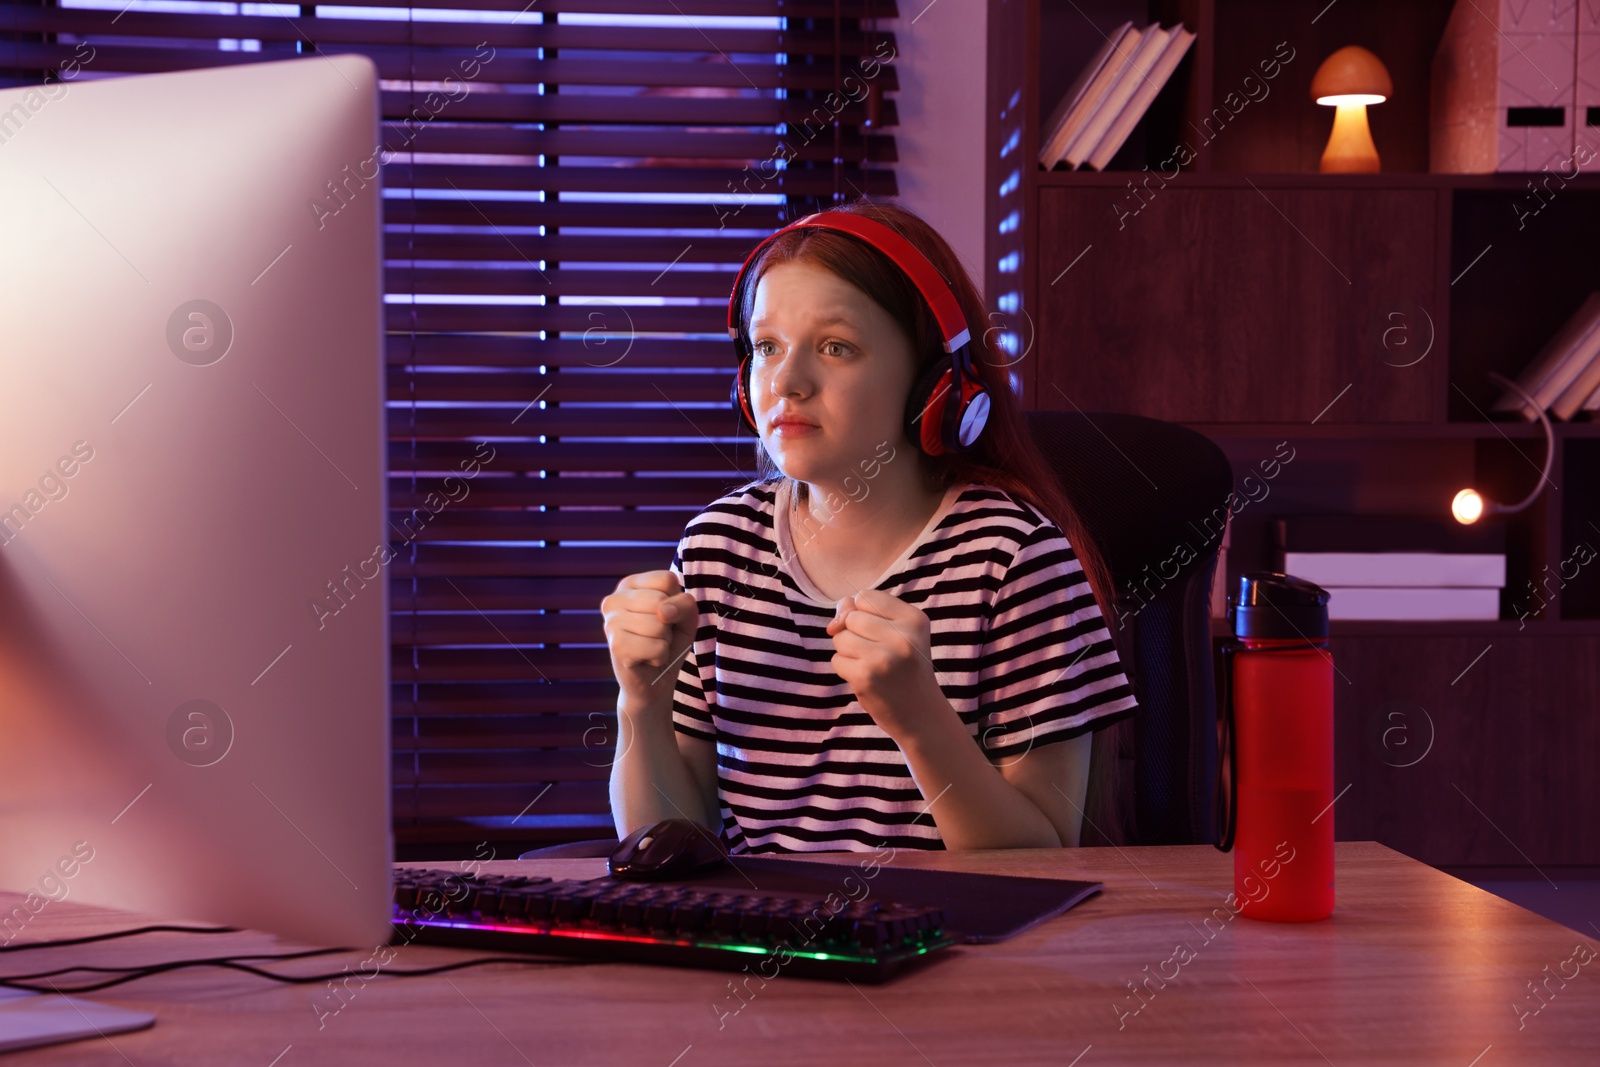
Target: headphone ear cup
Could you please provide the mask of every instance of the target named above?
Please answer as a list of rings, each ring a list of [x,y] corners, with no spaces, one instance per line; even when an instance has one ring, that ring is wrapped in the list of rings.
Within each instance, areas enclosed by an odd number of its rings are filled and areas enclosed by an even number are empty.
[[[732,402],[740,414],[744,425],[752,432],[759,435],[759,429],[756,423],[749,395],[750,391],[749,380],[751,361],[748,356],[741,356],[740,363],[732,385]]]
[[[949,376],[951,368],[948,360],[940,359],[930,362],[914,385],[908,398],[904,421],[907,438],[916,443],[924,454],[931,456],[942,455],[946,451],[943,426],[945,418],[945,405],[949,398]]]
[[[970,353],[964,349],[953,359],[959,379],[959,395],[957,408],[948,421],[946,440],[951,451],[965,452],[971,449],[981,435],[990,413],[991,399],[988,391],[970,361]]]
[[[953,432],[959,448],[963,451],[971,449],[981,436],[987,423],[991,407],[990,394],[982,383],[971,379],[964,379],[963,388],[964,393],[959,422]]]

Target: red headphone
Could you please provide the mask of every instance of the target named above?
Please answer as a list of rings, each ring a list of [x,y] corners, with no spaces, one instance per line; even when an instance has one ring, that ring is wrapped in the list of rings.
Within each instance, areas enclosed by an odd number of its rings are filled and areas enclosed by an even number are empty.
[[[935,267],[917,248],[890,227],[857,213],[826,211],[806,216],[766,237],[749,254],[737,274],[729,302],[728,329],[740,362],[730,396],[746,427],[759,434],[750,396],[751,351],[741,319],[741,290],[750,265],[769,242],[790,231],[807,228],[831,229],[859,238],[889,257],[916,286],[938,321],[948,359],[932,361],[913,386],[904,412],[905,435],[930,456],[971,451],[987,421],[991,403],[987,389],[979,380],[971,359],[969,330],[957,300]]]

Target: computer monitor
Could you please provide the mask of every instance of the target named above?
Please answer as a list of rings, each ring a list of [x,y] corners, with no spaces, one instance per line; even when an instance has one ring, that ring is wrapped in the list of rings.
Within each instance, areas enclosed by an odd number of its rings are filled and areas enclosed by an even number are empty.
[[[320,945],[370,946],[388,941],[390,908],[388,557],[383,413],[380,147],[377,70],[365,56],[317,56],[199,71],[64,82],[0,91],[0,887],[28,894],[22,907],[0,915],[0,944],[24,936],[42,911],[63,899],[111,905],[155,916],[249,927]]]

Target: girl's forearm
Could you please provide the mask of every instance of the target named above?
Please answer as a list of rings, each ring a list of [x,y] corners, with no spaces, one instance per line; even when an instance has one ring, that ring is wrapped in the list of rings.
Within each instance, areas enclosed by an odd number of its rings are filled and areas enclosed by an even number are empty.
[[[943,693],[934,686],[932,694],[920,695],[915,721],[925,724],[914,734],[896,739],[908,762],[913,777],[924,797],[931,801],[928,809],[948,850],[1043,847],[1062,847],[1060,836],[1043,811],[1007,781],[982,752]]]
[[[619,839],[636,829],[666,819],[685,818],[720,830],[720,823],[709,823],[699,789],[677,745],[670,706],[646,709],[630,709],[625,698],[619,699],[617,756],[611,770],[609,786],[612,815]]]

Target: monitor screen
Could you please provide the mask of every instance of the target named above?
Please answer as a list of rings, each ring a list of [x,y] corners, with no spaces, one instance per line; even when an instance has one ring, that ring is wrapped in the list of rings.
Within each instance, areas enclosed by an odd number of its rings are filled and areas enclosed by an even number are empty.
[[[64,82],[0,91],[0,721],[0,888],[27,893],[22,906],[0,917],[0,942],[23,937],[41,910],[63,899],[111,905],[154,916],[250,927],[320,944],[369,945],[387,941],[390,909],[388,561],[383,410],[380,147],[377,70],[365,56],[317,56],[207,70]]]

